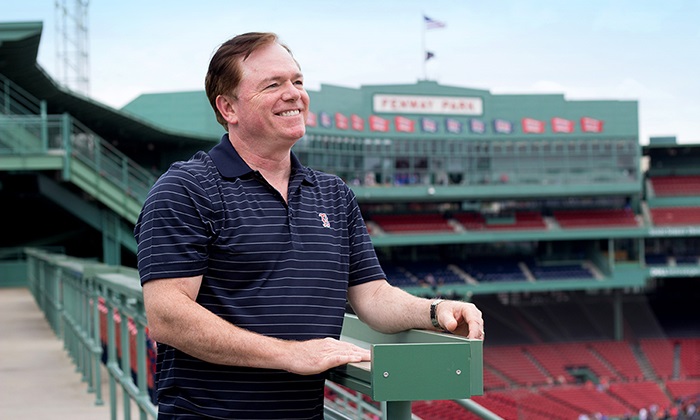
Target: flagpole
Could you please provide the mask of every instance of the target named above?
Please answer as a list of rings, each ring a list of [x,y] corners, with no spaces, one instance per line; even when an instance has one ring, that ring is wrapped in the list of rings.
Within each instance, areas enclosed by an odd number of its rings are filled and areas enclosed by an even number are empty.
[[[426,42],[425,37],[426,39],[426,33],[425,14],[421,15],[422,38],[422,52],[423,80],[427,80],[427,58],[426,60],[427,55]]]

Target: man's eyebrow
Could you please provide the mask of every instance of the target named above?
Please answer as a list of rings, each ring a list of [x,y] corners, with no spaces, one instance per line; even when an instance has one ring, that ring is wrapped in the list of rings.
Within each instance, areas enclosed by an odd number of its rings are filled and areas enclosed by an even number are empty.
[[[264,85],[271,82],[278,82],[278,81],[287,79],[287,76],[279,75],[274,75],[276,76],[271,76],[263,79],[260,84]],[[297,71],[291,79],[296,80],[302,78],[303,80],[303,73]]]

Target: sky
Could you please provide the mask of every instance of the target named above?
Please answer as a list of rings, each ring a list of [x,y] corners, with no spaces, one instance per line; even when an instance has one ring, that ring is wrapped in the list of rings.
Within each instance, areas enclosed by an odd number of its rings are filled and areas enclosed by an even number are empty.
[[[635,100],[639,102],[640,143],[647,144],[650,136],[675,136],[679,143],[700,144],[700,24],[700,1],[694,0],[364,0],[345,1],[201,0],[194,1],[136,0],[1,0],[0,22],[43,21],[43,31],[37,63],[60,82],[60,70],[57,2],[74,11],[76,2],[87,3],[89,97],[118,110],[141,94],[202,90],[208,62],[218,45],[237,34],[252,31],[273,31],[291,48],[304,73],[306,88],[317,91],[324,84],[354,87],[382,84],[411,84],[426,78],[444,85],[489,90],[492,94],[549,93],[564,94],[568,100]],[[445,24],[444,28],[425,30],[423,15]],[[426,50],[435,56],[425,61]]]

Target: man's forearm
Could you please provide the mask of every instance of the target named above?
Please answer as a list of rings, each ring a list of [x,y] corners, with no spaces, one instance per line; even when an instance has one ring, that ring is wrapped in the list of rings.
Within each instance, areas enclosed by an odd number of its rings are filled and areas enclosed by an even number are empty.
[[[174,294],[165,299],[151,300],[148,309],[148,320],[153,339],[158,342],[170,345],[201,360],[216,364],[255,367],[263,367],[284,369],[283,363],[287,342],[251,332],[236,326],[217,316],[186,296]]]
[[[360,319],[374,329],[384,333],[394,333],[414,328],[421,329],[434,329],[430,320],[430,300],[417,297],[410,294],[399,288],[395,287],[383,280],[349,288],[349,299],[353,308]]]

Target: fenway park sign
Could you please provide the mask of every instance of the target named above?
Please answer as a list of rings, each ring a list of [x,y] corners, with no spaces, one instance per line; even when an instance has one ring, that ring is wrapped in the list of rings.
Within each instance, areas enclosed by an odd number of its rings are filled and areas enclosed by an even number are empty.
[[[475,97],[430,96],[397,95],[375,94],[373,97],[373,106],[374,112],[381,112],[399,114],[435,114],[458,115],[483,115],[483,103],[481,98]]]

